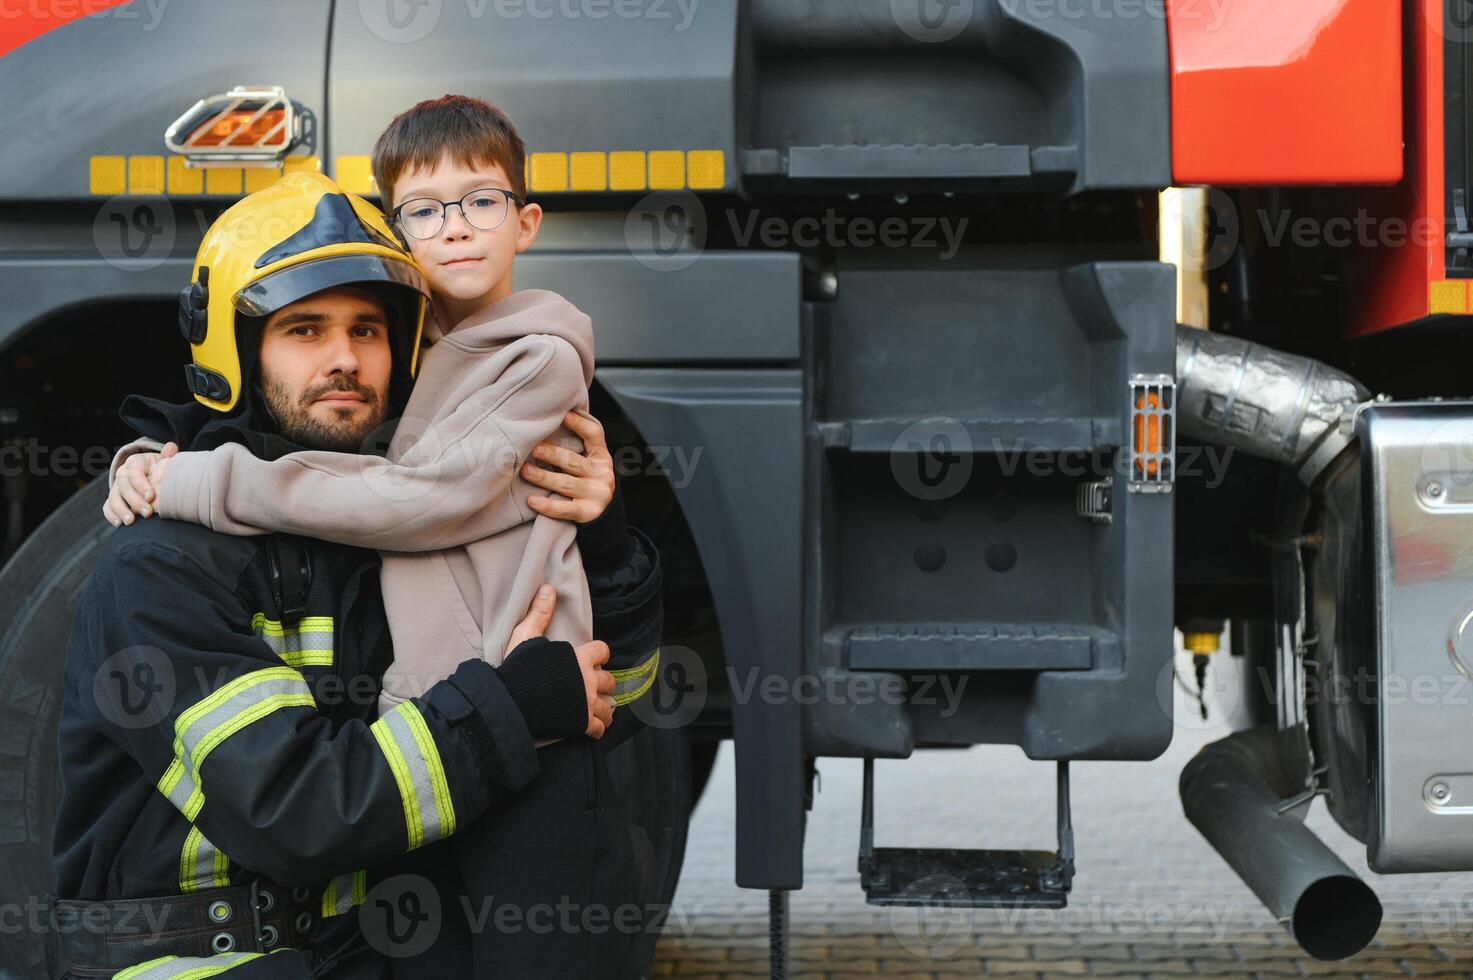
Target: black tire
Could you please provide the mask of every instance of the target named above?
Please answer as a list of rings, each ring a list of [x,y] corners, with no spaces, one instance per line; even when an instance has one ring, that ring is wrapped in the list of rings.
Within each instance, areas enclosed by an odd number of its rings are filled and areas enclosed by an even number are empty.
[[[36,910],[55,888],[51,862],[52,831],[61,787],[56,752],[64,653],[76,601],[112,528],[100,516],[106,492],[106,477],[94,481],[63,504],[33,533],[0,572],[0,804],[0,894],[5,902],[22,903],[20,929],[8,928],[0,944],[0,977],[42,980],[53,975],[45,959],[44,917]],[[608,763],[629,810],[644,903],[669,908],[683,861],[692,791],[690,750],[685,729],[649,729],[632,736],[608,756]],[[639,947],[642,975],[650,974],[658,928],[642,933]]]
[[[721,742],[714,740],[692,741],[690,748],[692,767],[692,793],[688,812],[692,812],[702,796],[712,773]]]
[[[610,773],[622,796],[629,818],[642,908],[662,910],[652,918],[646,915],[644,930],[635,938],[637,977],[646,978],[652,976],[655,947],[673,899],[684,859],[692,794],[691,773],[691,748],[685,727],[665,729],[647,727],[631,737],[607,756]]]
[[[0,718],[0,894],[8,902],[24,902],[20,930],[8,931],[0,945],[0,977],[46,979],[44,917],[35,910],[54,887],[51,859],[52,830],[60,791],[56,746],[64,657],[75,601],[88,578],[111,527],[100,515],[107,488],[105,477],[94,481],[63,504],[30,536],[0,572]]]

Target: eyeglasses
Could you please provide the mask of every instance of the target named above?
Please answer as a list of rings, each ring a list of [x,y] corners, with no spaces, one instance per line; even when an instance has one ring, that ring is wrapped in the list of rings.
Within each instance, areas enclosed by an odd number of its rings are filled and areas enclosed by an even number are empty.
[[[493,230],[502,224],[508,211],[508,201],[515,201],[519,207],[525,206],[525,201],[507,189],[487,187],[471,191],[456,201],[441,201],[429,198],[417,198],[404,202],[390,213],[405,234],[412,238],[423,240],[436,236],[444,226],[449,207],[458,205],[467,223],[479,230]]]

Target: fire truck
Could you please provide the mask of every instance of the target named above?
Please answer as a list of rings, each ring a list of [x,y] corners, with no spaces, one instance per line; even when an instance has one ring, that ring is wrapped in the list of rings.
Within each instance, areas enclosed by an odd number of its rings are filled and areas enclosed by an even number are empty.
[[[1473,869],[1473,720],[1463,691],[1473,671],[1473,407],[1466,395],[1473,271],[1470,21],[1462,0],[558,0],[135,0],[43,34],[0,61],[0,438],[5,562],[0,587],[0,895],[48,894],[60,673],[72,605],[110,528],[99,516],[110,452],[131,437],[115,416],[126,393],[187,399],[174,304],[203,231],[227,205],[295,169],[316,169],[372,199],[370,147],[396,111],[451,91],[504,107],[528,143],[528,190],[548,212],[536,248],[517,259],[516,286],[557,289],[593,317],[600,356],[592,399],[619,462],[631,520],[658,540],[667,582],[661,686],[648,731],[619,753],[651,901],[668,901],[680,869],[688,817],[721,740],[735,741],[735,884],[770,891],[779,951],[788,892],[804,885],[803,839],[818,757],[866,759],[856,858],[861,886],[873,904],[1064,907],[1075,875],[1069,767],[1159,757],[1172,738],[1177,630],[1204,686],[1234,657],[1245,684],[1239,730],[1193,756],[1176,804],[1311,955],[1336,960],[1368,944],[1382,917],[1375,892],[1304,825],[1317,796],[1379,873]],[[874,761],[975,744],[1018,745],[1058,786],[1051,847],[1021,850],[877,846],[898,831],[873,825]],[[0,973],[44,976],[42,937],[25,934],[0,948]]]

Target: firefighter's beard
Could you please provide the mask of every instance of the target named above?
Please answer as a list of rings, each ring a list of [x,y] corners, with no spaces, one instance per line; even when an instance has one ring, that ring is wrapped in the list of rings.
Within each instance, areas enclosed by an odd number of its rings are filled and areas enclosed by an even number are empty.
[[[311,387],[295,396],[282,380],[264,377],[263,394],[283,436],[296,444],[312,449],[354,453],[366,451],[370,442],[369,437],[384,422],[384,400],[376,389],[360,384],[346,375],[339,375],[334,381]],[[364,399],[366,408],[320,408],[313,413],[314,402],[329,391],[345,391],[357,393]]]

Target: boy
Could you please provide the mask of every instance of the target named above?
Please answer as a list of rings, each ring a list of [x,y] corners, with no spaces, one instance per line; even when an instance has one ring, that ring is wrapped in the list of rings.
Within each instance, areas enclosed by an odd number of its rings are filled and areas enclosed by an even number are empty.
[[[570,523],[522,510],[528,454],[569,412],[586,413],[594,343],[588,318],[554,292],[512,290],[512,260],[536,239],[542,209],[525,201],[523,144],[503,112],[479,100],[449,96],[413,107],[392,121],[374,148],[374,170],[388,215],[430,282],[435,314],[414,392],[384,459],[313,451],[263,461],[239,445],[156,460],[150,471],[159,516],[189,520],[232,533],[283,531],[410,554],[384,555],[382,588],[397,651],[431,651],[421,659],[401,658],[384,674],[384,712],[420,694],[470,655],[498,664],[514,625],[508,611],[526,607],[539,583],[552,582],[559,596],[547,634],[577,644],[592,638],[588,593]],[[632,937],[613,930],[534,929],[533,911],[589,903],[607,923],[631,893],[629,839],[616,801],[594,799],[585,787],[606,786],[600,743],[577,738],[543,751],[541,774],[520,804],[451,839],[470,904],[464,910],[485,923],[473,941],[475,975],[583,975],[596,962],[598,976],[620,976]],[[654,679],[652,656],[622,676],[615,703],[639,697]],[[495,897],[521,908],[516,932],[500,934],[481,903]],[[442,872],[438,883],[447,913],[459,907],[458,889]],[[541,458],[565,466],[574,455],[554,450]],[[352,411],[353,381],[343,380],[344,412]],[[415,971],[441,964],[431,954],[414,965]],[[553,442],[574,449],[574,437],[560,432]]]

